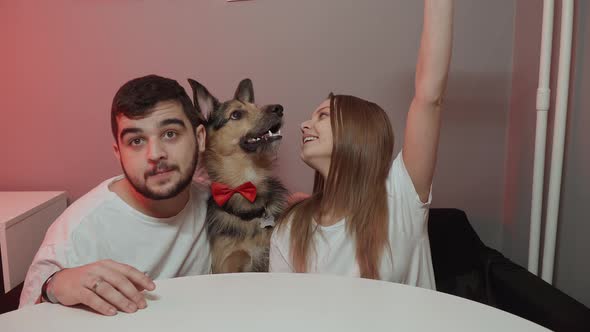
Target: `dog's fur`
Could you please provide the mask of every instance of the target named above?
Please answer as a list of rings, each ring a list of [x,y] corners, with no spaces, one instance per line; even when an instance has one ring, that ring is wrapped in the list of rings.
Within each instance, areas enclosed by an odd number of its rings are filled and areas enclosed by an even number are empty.
[[[282,125],[282,105],[267,105],[259,108],[255,103],[252,83],[248,78],[240,82],[233,99],[221,103],[201,84],[194,80],[188,79],[193,91],[195,108],[207,116],[207,132],[204,162],[211,181],[223,183],[234,188],[250,180],[257,188],[257,195],[253,204],[238,193],[234,194],[222,208],[211,198],[209,199],[206,222],[212,257],[212,273],[268,271],[268,260],[269,244],[272,228],[260,226],[265,219],[272,218],[276,220],[286,205],[287,191],[277,178],[270,174],[281,138],[279,130]],[[271,129],[274,135],[270,136],[266,135]]]

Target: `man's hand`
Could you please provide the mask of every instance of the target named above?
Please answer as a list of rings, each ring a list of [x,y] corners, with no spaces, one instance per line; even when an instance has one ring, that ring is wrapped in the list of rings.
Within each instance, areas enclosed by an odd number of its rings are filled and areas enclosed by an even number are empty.
[[[48,289],[61,304],[68,306],[83,304],[104,315],[115,315],[118,310],[131,313],[147,306],[142,290],[155,290],[155,284],[147,275],[128,265],[109,260],[103,260],[78,267],[65,269],[57,273],[49,282]]]

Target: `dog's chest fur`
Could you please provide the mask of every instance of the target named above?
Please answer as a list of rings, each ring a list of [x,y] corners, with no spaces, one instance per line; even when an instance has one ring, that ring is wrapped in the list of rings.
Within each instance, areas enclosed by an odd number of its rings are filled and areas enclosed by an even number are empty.
[[[277,179],[269,177],[257,186],[257,199],[252,203],[236,192],[222,208],[211,198],[209,198],[206,222],[208,235],[212,246],[213,258],[213,273],[240,272],[261,272],[268,271],[269,240],[274,222],[283,210],[286,203],[287,191]],[[237,252],[244,253],[243,259],[239,260],[229,258]]]
[[[220,207],[211,197],[208,202],[207,223],[207,227],[210,237],[220,236],[222,235],[243,238],[256,234],[262,229],[261,224],[264,219],[277,219],[284,208],[287,191],[277,179],[270,177],[261,184],[257,186],[257,195],[256,200],[252,203],[243,197],[238,193],[234,194],[224,206]]]

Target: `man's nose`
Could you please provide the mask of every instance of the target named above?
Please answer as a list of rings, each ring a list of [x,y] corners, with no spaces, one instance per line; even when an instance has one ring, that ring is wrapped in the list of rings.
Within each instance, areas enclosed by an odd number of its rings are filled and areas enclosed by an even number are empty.
[[[156,140],[152,140],[152,141],[148,143],[148,159],[152,161],[158,161],[167,157],[167,153],[161,141]]]

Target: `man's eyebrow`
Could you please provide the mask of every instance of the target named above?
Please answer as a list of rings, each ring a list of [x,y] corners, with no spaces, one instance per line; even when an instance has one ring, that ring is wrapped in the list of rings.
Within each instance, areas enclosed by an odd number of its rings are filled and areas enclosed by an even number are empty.
[[[185,122],[180,119],[176,118],[169,118],[171,119],[166,119],[161,121],[159,124],[160,127],[164,127],[170,125],[178,125],[184,128],[186,128]],[[143,130],[139,128],[135,127],[130,127],[128,128],[124,128],[119,135],[120,139],[123,139],[124,136],[130,134],[138,134],[143,132]]]
[[[125,135],[130,134],[135,134],[142,133],[142,130],[138,128],[134,127],[128,127],[130,128],[125,128],[121,131],[120,136],[121,141]]]
[[[161,127],[174,124],[176,125],[180,125],[181,127],[186,128],[185,122],[180,119],[176,118],[169,118],[171,119],[166,119],[161,121],[159,125]]]

